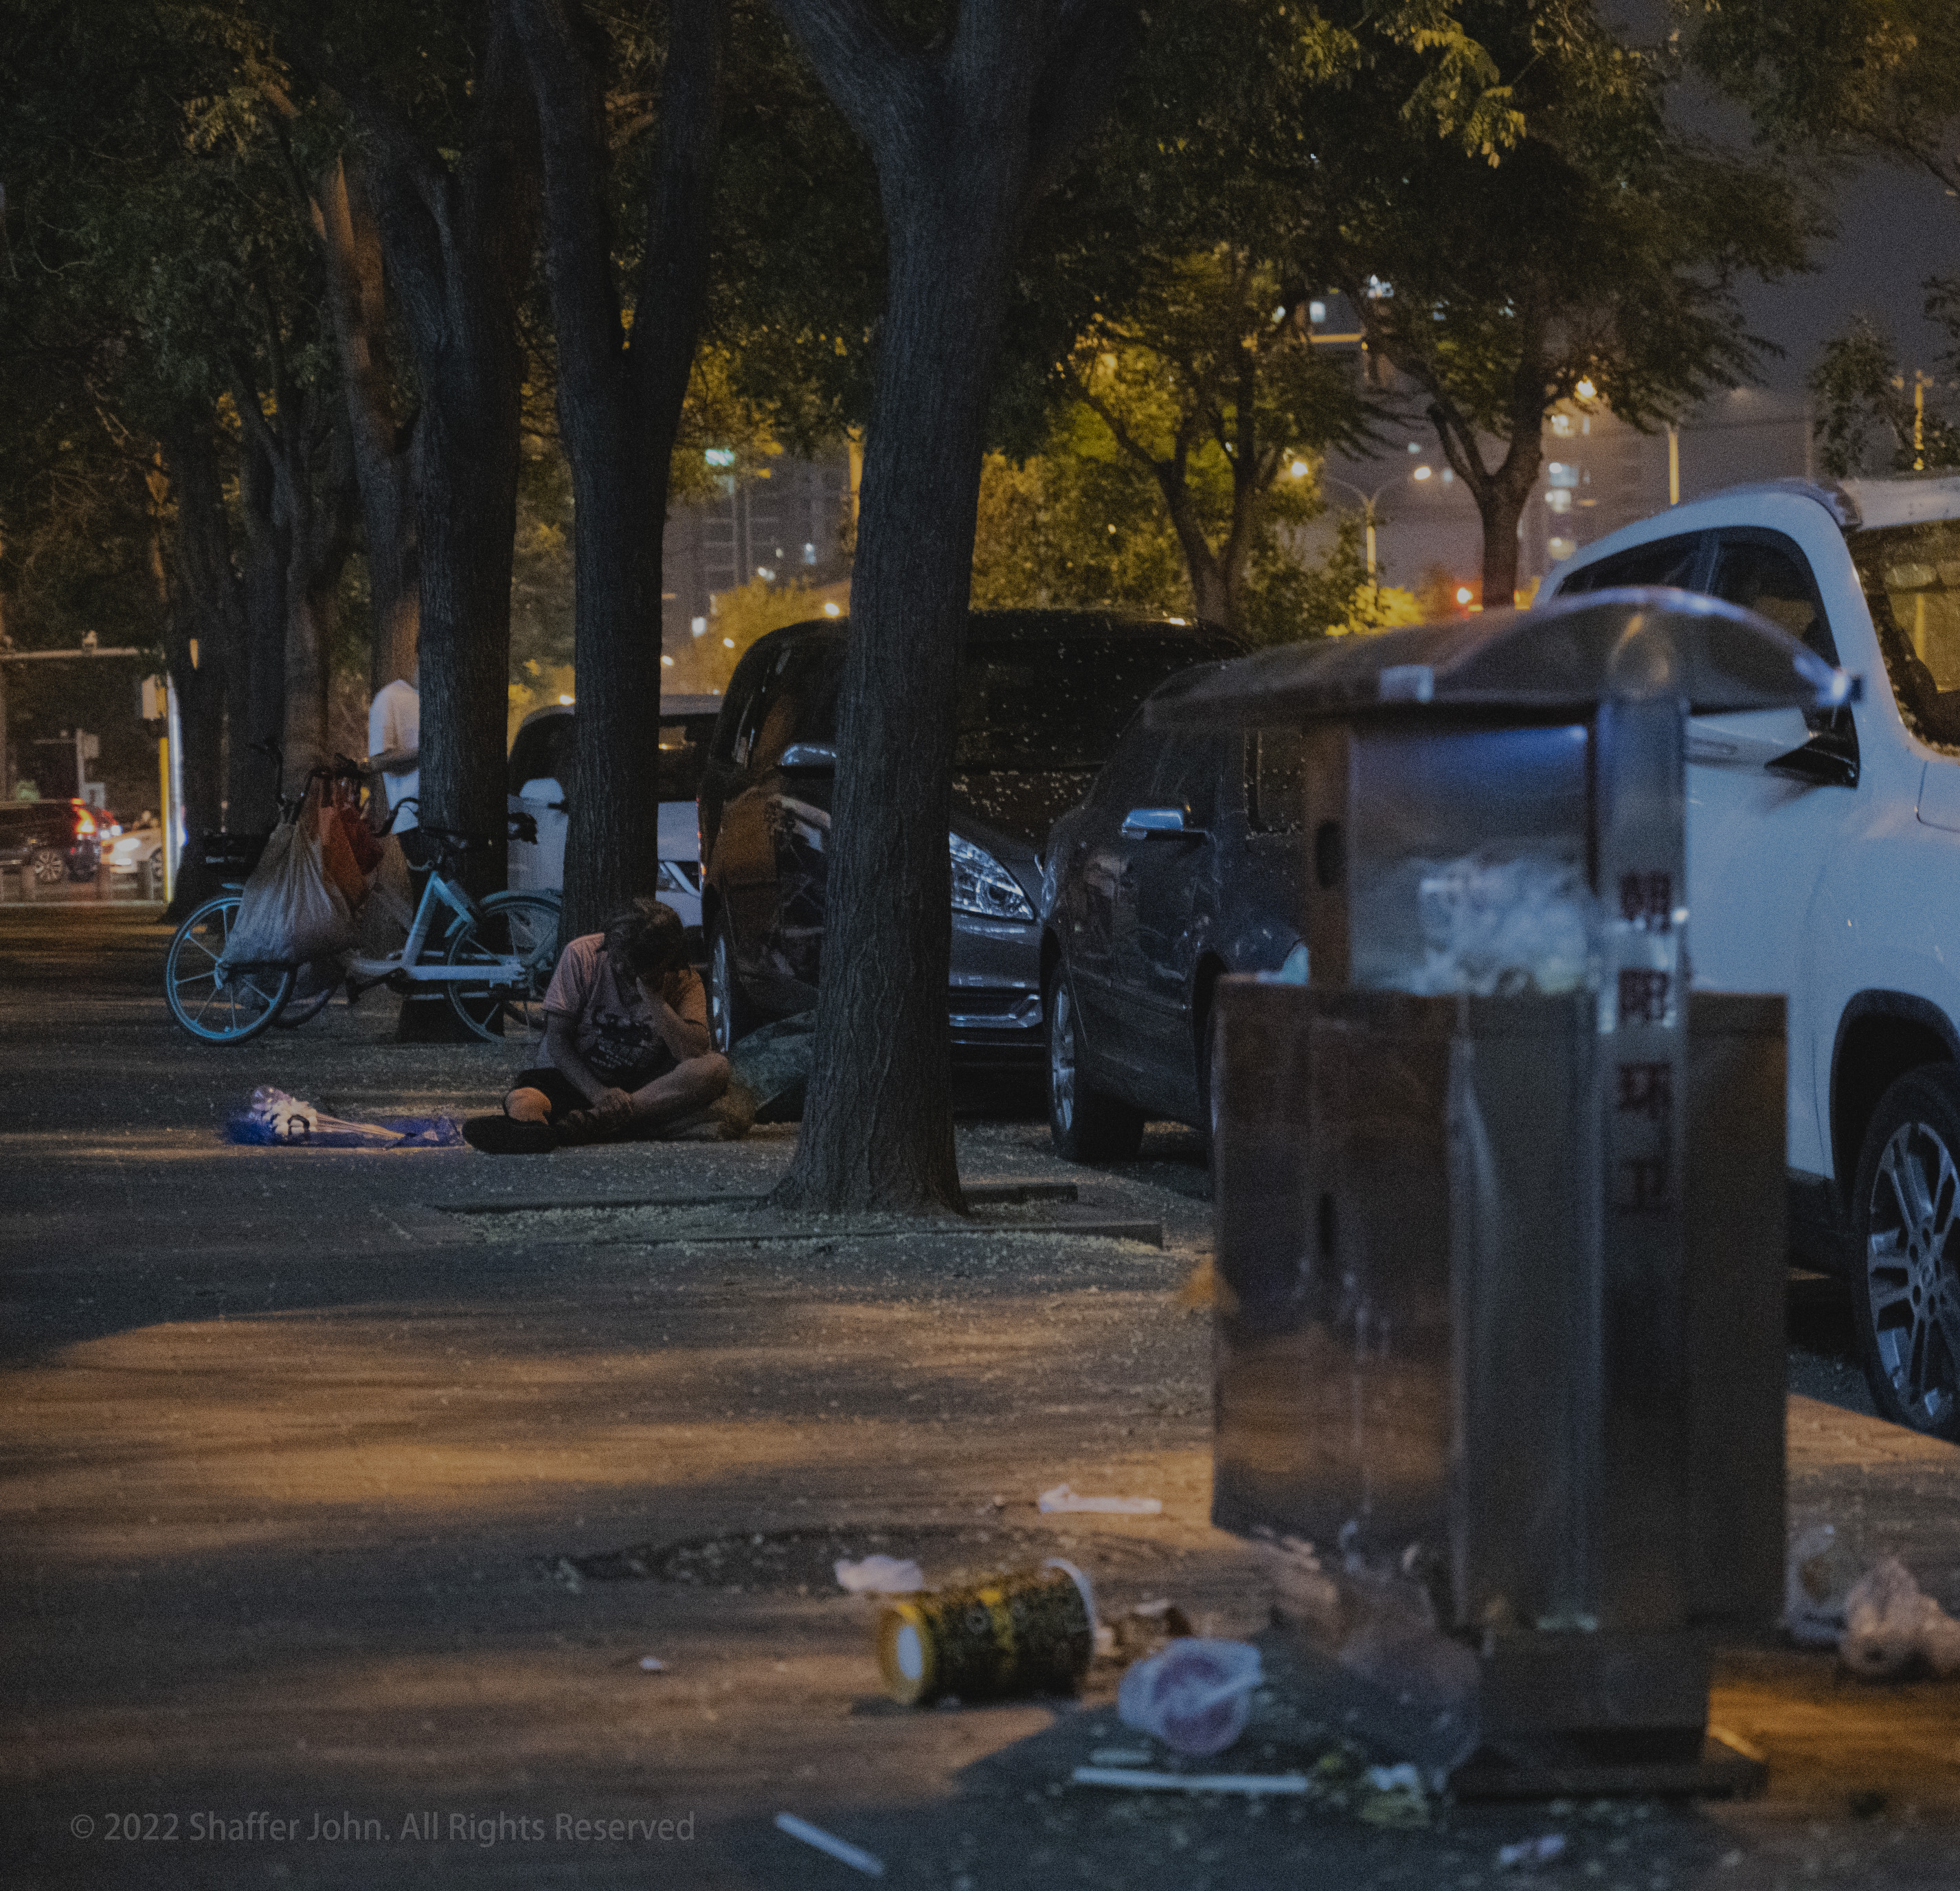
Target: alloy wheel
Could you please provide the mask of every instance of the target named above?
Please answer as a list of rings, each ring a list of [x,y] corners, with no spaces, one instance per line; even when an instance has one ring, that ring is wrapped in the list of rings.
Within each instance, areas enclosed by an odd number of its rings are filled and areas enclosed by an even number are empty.
[[[733,1048],[732,1011],[730,985],[733,975],[726,929],[718,927],[714,934],[710,960],[708,996],[711,1047],[725,1057]]]
[[[1960,1169],[1942,1135],[1923,1119],[1902,1122],[1886,1141],[1871,1181],[1864,1285],[1877,1361],[1898,1402],[1919,1428],[1943,1432],[1951,1427],[1960,1398],[1960,1246],[1953,1239],[1960,1210]]]

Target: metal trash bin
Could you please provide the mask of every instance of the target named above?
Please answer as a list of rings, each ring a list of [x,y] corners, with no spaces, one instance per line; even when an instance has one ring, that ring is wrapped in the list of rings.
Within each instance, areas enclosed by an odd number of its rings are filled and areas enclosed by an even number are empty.
[[[1549,610],[1266,654],[1207,674],[1153,710],[1162,722],[1295,728],[1307,845],[1307,985],[1232,978],[1221,983],[1215,1521],[1294,1547],[1277,1565],[1297,1584],[1302,1654],[1326,1711],[1466,1794],[1744,1790],[1761,1768],[1706,1740],[1710,1643],[1764,1628],[1780,1610],[1783,1548],[1784,1030],[1782,998],[1688,992],[1682,760],[1688,711],[1842,705],[1856,686],[1764,620],[1703,598],[1652,592],[1600,594]]]

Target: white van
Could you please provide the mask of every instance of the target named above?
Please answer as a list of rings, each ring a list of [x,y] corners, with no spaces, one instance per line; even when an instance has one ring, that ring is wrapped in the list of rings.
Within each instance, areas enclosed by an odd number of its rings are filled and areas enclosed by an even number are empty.
[[[511,890],[562,890],[573,749],[574,706],[551,704],[526,716],[511,745],[507,785],[508,817],[508,884]],[[660,723],[661,795],[658,820],[660,864],[656,893],[692,928],[702,923],[697,797],[703,760],[723,702],[720,696],[679,696],[663,698]]]
[[[1732,489],[1672,509],[1600,540],[1554,573],[1548,597],[1628,584],[1673,584],[1755,609],[1863,680],[1863,701],[1834,712],[1780,711],[1696,718],[1688,749],[1689,946],[1694,982],[1715,988],[1784,992],[1789,999],[1788,1143],[1793,1244],[1801,1256],[1850,1278],[1866,1370],[1880,1409],[1895,1421],[1960,1439],[1960,477],[1913,477],[1825,485],[1796,480]]]

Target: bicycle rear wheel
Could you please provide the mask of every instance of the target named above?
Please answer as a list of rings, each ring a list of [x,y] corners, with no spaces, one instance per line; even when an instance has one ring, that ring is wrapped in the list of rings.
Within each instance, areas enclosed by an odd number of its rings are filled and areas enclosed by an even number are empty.
[[[239,1044],[259,1035],[275,1021],[291,992],[295,973],[290,966],[253,966],[227,970],[221,963],[241,900],[237,894],[225,894],[205,903],[186,918],[173,938],[166,962],[165,992],[171,1012],[179,1025],[201,1041],[216,1044]]]
[[[445,986],[450,1002],[460,1020],[479,1038],[526,1046],[541,1045],[545,1028],[543,998],[557,963],[560,903],[549,894],[505,893],[491,896],[482,903],[482,919],[460,925],[450,938],[447,962],[452,966],[482,966],[482,976],[450,982]]]

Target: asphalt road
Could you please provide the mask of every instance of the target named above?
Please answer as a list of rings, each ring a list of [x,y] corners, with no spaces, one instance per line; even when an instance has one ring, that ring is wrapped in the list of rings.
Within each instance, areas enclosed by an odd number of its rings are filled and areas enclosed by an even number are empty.
[[[219,1129],[261,1081],[355,1114],[484,1107],[507,1071],[496,1048],[395,1045],[384,1000],[228,1052],[195,1046],[170,1025],[158,989],[164,934],[130,909],[0,907],[0,1259],[8,1289],[0,1339],[0,1851],[11,1886],[849,1886],[861,1877],[775,1829],[778,1811],[810,1819],[882,1859],[889,1883],[973,1891],[1070,1886],[1498,1886],[1500,1845],[1556,1832],[1567,1847],[1529,1880],[1613,1890],[1960,1883],[1960,1686],[1854,1685],[1825,1657],[1763,1647],[1724,1656],[1713,1715],[1770,1757],[1769,1794],[1742,1806],[1429,1807],[1415,1829],[1387,1827],[1341,1744],[1272,1686],[1230,1763],[1252,1772],[1325,1765],[1308,1800],[1148,1800],[1073,1786],[1071,1768],[1115,1745],[1115,1667],[1099,1666],[1080,1701],[905,1712],[880,1692],[865,1611],[829,1578],[838,1555],[917,1555],[929,1574],[1064,1553],[1095,1577],[1106,1608],[1166,1596],[1217,1633],[1262,1632],[1271,1596],[1248,1547],[1209,1528],[1208,1320],[1179,1293],[1210,1242],[1202,1154],[1188,1132],[1153,1129],[1142,1161],[1115,1173],[1067,1170],[1048,1153],[1045,1125],[999,1093],[970,1099],[959,1145],[968,1178],[1079,1186],[1078,1202],[999,1206],[978,1224],[787,1224],[730,1196],[759,1195],[789,1158],[792,1129],[723,1147],[642,1145],[499,1162],[465,1151],[378,1155],[230,1148]],[[1895,1549],[1960,1612],[1960,1454],[1861,1414],[1828,1294],[1799,1294],[1790,1430],[1792,1519],[1833,1518],[1863,1556]],[[1161,1518],[1043,1517],[1036,1494],[1064,1479],[1081,1490],[1160,1496]],[[1165,1245],[1030,1229],[1069,1216],[1162,1223]]]

